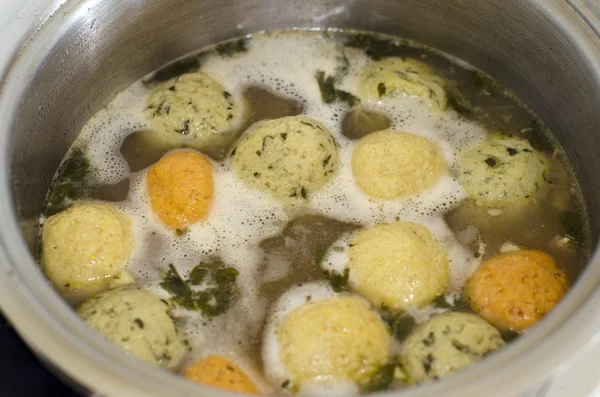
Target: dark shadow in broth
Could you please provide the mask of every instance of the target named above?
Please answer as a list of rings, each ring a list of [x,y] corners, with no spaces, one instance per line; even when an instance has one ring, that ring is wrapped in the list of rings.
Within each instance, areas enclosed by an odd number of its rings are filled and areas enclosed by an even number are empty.
[[[259,245],[266,255],[266,261],[261,270],[261,274],[270,281],[263,282],[262,290],[267,300],[273,302],[277,300],[281,294],[296,285],[308,282],[327,279],[326,275],[320,266],[320,262],[323,258],[329,246],[339,239],[343,234],[359,229],[360,225],[341,221],[320,215],[313,215],[309,214],[299,216],[288,223],[280,234],[263,240]]]
[[[381,113],[369,111],[359,106],[348,111],[342,120],[341,131],[342,135],[354,140],[360,139],[373,132],[387,129],[390,127],[391,123],[390,119],[385,115]]]
[[[129,190],[130,186],[130,182],[129,178],[126,178],[121,181],[115,184],[107,185],[102,185],[94,186],[90,188],[90,197],[93,199],[111,202],[117,202],[124,201],[127,197]]]

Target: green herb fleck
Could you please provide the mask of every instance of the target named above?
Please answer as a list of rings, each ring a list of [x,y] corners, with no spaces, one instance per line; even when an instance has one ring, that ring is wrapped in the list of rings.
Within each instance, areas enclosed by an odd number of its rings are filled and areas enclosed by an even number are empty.
[[[488,157],[485,161],[485,162],[488,166],[492,167],[492,168],[496,166],[497,162],[493,157]]]
[[[186,135],[189,134],[190,120],[188,119],[189,120],[185,120],[182,127],[178,129],[175,129],[175,131],[182,134],[182,135]]]
[[[43,212],[45,216],[51,216],[68,208],[77,200],[79,200],[87,194],[87,185],[86,180],[89,173],[89,161],[80,148],[74,148],[59,168],[49,193],[46,199],[44,210]]]
[[[385,83],[381,82],[382,83],[379,83],[377,87],[378,93],[380,98],[384,96],[385,95],[387,90],[386,87]]]
[[[470,348],[466,345],[456,340],[452,340],[451,343],[454,348],[459,351],[465,354],[471,355],[473,353]]]
[[[349,268],[345,268],[342,275],[333,271],[328,273],[329,282],[332,288],[336,292],[340,292],[347,291],[349,287],[348,288],[349,272]]]
[[[195,310],[196,306],[192,295],[192,291],[188,285],[183,280],[175,268],[173,264],[170,264],[167,272],[160,284],[162,288],[171,294],[173,302],[189,310]]]
[[[239,273],[235,268],[214,267],[221,264],[209,264],[201,263],[192,270],[188,280],[183,281],[172,264],[170,267],[161,285],[166,290],[170,293],[174,302],[179,305],[189,310],[200,310],[206,316],[211,317],[220,315],[228,311],[239,296],[239,290],[236,284],[236,279]],[[207,276],[210,276],[210,286],[204,290],[196,291],[191,289],[191,286],[196,286],[202,284],[205,280]]]
[[[432,346],[435,342],[435,334],[432,332],[430,332],[427,337],[428,338],[423,339],[422,341],[425,346]]]
[[[367,393],[371,392],[375,392],[387,390],[391,387],[394,380],[394,376],[396,365],[394,364],[386,364],[381,367],[374,372],[368,380],[361,388],[363,392]]]
[[[248,49],[247,45],[249,41],[249,38],[240,38],[240,39],[232,41],[227,42],[216,46],[215,49],[218,54],[222,56],[232,56],[239,53],[246,52]]]
[[[316,248],[315,253],[315,263],[320,267],[325,257],[328,250],[328,246],[320,246]]]
[[[422,363],[424,369],[427,374],[430,374],[431,370],[431,367],[435,359],[433,355],[430,353],[424,358]]]
[[[327,104],[330,104],[339,101],[347,103],[351,107],[352,107],[360,103],[360,100],[355,96],[345,91],[336,89],[335,84],[335,78],[332,76],[326,76],[324,71],[318,71],[315,77],[319,86],[321,94],[322,101]]]
[[[210,269],[208,268],[206,264],[202,263],[200,263],[200,264],[194,267],[190,273],[189,278],[189,283],[192,285],[196,286],[202,284],[206,276],[209,272]]]
[[[392,333],[397,340],[403,341],[407,338],[416,326],[417,325],[415,319],[410,315],[405,313],[398,316],[395,320],[392,327]]]
[[[301,195],[303,199],[307,199],[308,196],[308,192],[306,188],[304,187],[302,187],[301,190]]]
[[[135,318],[134,321],[139,328],[143,329],[144,327],[144,323],[141,319],[137,318]]]
[[[517,153],[518,155],[518,150],[514,148],[507,148],[507,153],[508,151],[509,156],[511,156],[511,157],[516,155]]]
[[[181,229],[177,228],[176,230],[175,228],[175,233],[177,237],[181,237],[188,233],[189,231],[189,229],[187,228]]]

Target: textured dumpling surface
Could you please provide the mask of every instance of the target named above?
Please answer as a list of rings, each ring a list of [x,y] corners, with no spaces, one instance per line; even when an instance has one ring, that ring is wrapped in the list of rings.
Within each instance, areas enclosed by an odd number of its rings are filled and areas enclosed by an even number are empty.
[[[501,137],[496,137],[491,139],[484,140],[464,152],[459,161],[459,180],[468,195],[481,205],[500,205],[507,203],[530,198],[537,192],[544,181],[544,175],[547,168],[547,160],[540,154],[525,140],[517,138]]]
[[[211,162],[204,156],[192,151],[175,151],[166,155],[149,169],[146,179],[147,192],[153,212],[157,215],[164,224],[174,229],[183,229],[190,225],[199,221],[208,215],[214,194],[214,185]]]
[[[236,363],[225,357],[218,355],[210,355],[190,365],[185,371],[184,376],[188,379],[198,383],[235,392],[251,394],[260,394],[258,389],[252,380]]]
[[[234,103],[232,95],[224,89],[222,85],[203,72],[196,72],[182,75],[155,86],[152,90],[147,101],[146,114],[156,131],[170,136],[191,140],[199,144],[209,144],[219,139],[221,133],[230,131],[238,121],[240,113],[239,107]]]
[[[352,170],[355,182],[363,192],[372,197],[383,199],[392,199],[419,194],[433,187],[446,172],[446,163],[443,155],[437,146],[428,139],[409,133],[386,130],[373,133],[360,140],[353,152],[352,161]]]
[[[91,203],[81,203],[50,217],[45,221],[42,233],[42,263],[44,271],[52,283],[64,297],[73,302],[79,301],[113,286],[132,282],[131,276],[122,268],[131,257],[135,245],[129,216],[119,211],[110,204]]]
[[[465,288],[465,292],[474,310],[495,326],[506,330],[521,331],[535,324],[554,308],[567,291],[568,287],[568,282],[565,274],[558,266],[551,256],[543,252],[534,250],[523,250],[499,255],[487,261],[478,268],[468,281]]]
[[[419,383],[440,378],[450,373],[468,366],[478,361],[488,354],[497,350],[505,344],[498,330],[476,315],[468,313],[452,312],[448,312],[435,316],[415,329],[408,337],[403,347],[402,362],[412,383]]]
[[[380,225],[365,229],[357,233],[350,248],[349,280],[354,289],[377,307],[385,305],[394,310],[400,310],[406,307],[425,305],[444,292],[449,279],[449,265],[447,253],[440,243],[436,241],[427,228],[411,221]]]
[[[279,200],[306,199],[310,193],[318,190],[326,184],[337,171],[339,167],[339,160],[337,144],[333,136],[321,123],[306,116],[291,116],[262,122],[253,127],[242,139],[232,155],[231,164],[238,178],[244,181],[249,188],[264,190]]]
[[[280,347],[280,359],[291,379],[292,384],[300,386],[307,383],[347,380],[359,382],[369,377],[376,370],[387,362],[390,351],[390,338],[387,328],[380,318],[369,309],[366,304],[355,298],[349,297],[336,297],[307,303],[286,315],[277,326],[277,337]]]
[[[376,102],[384,100],[391,97],[404,96],[416,97],[429,106],[444,110],[447,105],[446,85],[442,78],[432,73],[428,66],[416,60],[408,58],[404,59],[396,57],[392,57],[371,63],[365,67],[361,74],[358,90],[360,96],[364,99]]]
[[[117,345],[127,353],[142,359],[149,363],[172,369],[178,366],[186,351],[185,346],[170,315],[168,302],[149,292],[129,287],[122,287],[93,296],[82,304],[78,311],[79,315],[91,326],[109,340]]]

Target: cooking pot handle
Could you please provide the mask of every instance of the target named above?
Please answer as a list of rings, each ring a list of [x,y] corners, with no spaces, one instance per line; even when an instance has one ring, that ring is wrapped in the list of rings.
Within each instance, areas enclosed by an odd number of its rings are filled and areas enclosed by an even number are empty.
[[[580,15],[588,24],[594,31],[600,39],[600,0],[566,0]]]

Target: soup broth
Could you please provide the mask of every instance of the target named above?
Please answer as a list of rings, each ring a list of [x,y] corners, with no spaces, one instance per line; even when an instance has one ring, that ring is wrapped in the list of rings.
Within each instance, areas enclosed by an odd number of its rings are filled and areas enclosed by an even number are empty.
[[[328,30],[320,31],[290,30],[258,33],[208,47],[160,69],[120,92],[85,125],[57,171],[40,222],[40,234],[50,218],[81,202],[108,202],[131,219],[134,247],[123,267],[137,288],[151,292],[168,303],[179,335],[185,340],[186,353],[169,369],[182,374],[191,364],[215,354],[230,359],[263,394],[289,393],[318,394],[325,389],[340,395],[407,386],[443,376],[433,360],[442,360],[431,353],[420,359],[426,374],[421,377],[406,360],[410,336],[422,331],[429,320],[447,312],[479,314],[496,326],[506,342],[519,335],[523,329],[496,325],[465,294],[465,284],[480,266],[499,255],[535,250],[549,254],[572,285],[589,257],[590,237],[582,192],[562,148],[535,114],[492,78],[451,56],[407,40],[364,32]],[[341,297],[356,299],[390,332],[387,360],[359,370],[357,376],[336,369],[318,376],[296,374],[280,329],[303,307]],[[446,282],[434,298],[418,304],[391,305],[375,291],[366,293],[354,267],[349,265],[358,249],[361,232],[383,225],[404,225],[409,222],[424,226],[447,258]],[[319,188],[302,188],[283,199],[242,179],[232,163],[240,160],[247,137],[268,120],[290,120],[304,114],[319,123],[309,127],[331,132],[339,160],[339,170],[326,173],[326,182]],[[353,159],[359,145],[380,130],[408,133],[433,145],[443,158],[445,170],[432,184],[418,193],[382,199],[370,195],[357,185]],[[468,148],[490,139],[516,139],[526,142],[544,163],[543,180],[522,200],[490,204],[472,197],[461,184],[461,160]],[[167,227],[157,215],[148,195],[148,172],[164,155],[179,151],[199,153],[211,166],[215,192],[206,217],[183,227]],[[162,117],[165,102],[154,108],[147,98],[162,84],[173,82],[172,91],[179,90],[182,75],[202,72],[222,85],[224,97],[240,112],[227,120],[231,128],[211,133],[219,137],[210,143],[193,141],[189,118],[179,136],[159,132],[149,110]],[[360,89],[366,78],[366,68],[393,60],[399,65],[414,59],[428,72],[407,71],[409,78],[395,68],[392,75],[401,83],[380,82],[377,86],[378,100],[369,99]],[[266,156],[268,142],[277,138],[284,149],[292,137],[280,132],[263,141],[262,156]],[[39,251],[48,277],[47,250],[43,240]],[[447,103],[438,110],[436,88],[441,87]],[[478,357],[486,355],[461,344],[462,351]],[[329,335],[323,332],[323,349],[328,349]],[[429,87],[425,96],[409,91]],[[497,159],[489,157],[485,162],[494,169]],[[510,158],[517,154],[517,148],[507,148]],[[335,157],[322,160],[326,170]],[[77,308],[81,298],[68,298]],[[159,360],[174,361],[170,353]],[[209,374],[211,370],[202,367],[198,373]],[[221,388],[217,381],[202,381]],[[257,180],[266,176],[253,172]]]

